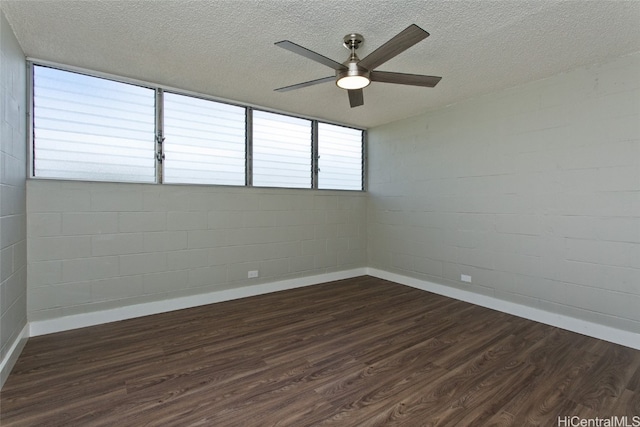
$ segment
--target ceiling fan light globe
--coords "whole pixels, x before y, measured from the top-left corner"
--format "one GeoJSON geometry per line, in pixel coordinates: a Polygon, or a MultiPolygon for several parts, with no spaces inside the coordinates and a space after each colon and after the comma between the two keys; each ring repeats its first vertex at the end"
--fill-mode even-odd
{"type": "Polygon", "coordinates": [[[362,89],[370,84],[370,79],[365,76],[355,75],[346,76],[339,78],[336,82],[337,86],[343,89],[350,90],[362,89]]]}

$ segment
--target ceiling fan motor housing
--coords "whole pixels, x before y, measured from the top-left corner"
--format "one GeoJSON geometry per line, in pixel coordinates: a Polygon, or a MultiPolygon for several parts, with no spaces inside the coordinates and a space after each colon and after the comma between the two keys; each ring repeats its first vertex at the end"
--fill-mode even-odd
{"type": "Polygon", "coordinates": [[[370,82],[370,72],[364,68],[358,65],[359,60],[357,56],[351,58],[351,59],[343,64],[348,68],[345,70],[336,70],[336,82],[345,77],[353,77],[357,76],[367,78],[370,82]]]}

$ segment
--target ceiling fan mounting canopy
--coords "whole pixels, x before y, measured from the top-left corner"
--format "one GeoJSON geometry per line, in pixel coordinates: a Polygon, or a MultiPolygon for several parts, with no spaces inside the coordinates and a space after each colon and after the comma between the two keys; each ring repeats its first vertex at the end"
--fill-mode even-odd
{"type": "Polygon", "coordinates": [[[361,34],[355,33],[351,33],[344,36],[343,41],[343,46],[349,50],[351,51],[353,49],[358,49],[359,46],[364,43],[364,38],[361,34]]]}
{"type": "Polygon", "coordinates": [[[364,42],[364,37],[360,34],[354,33],[347,34],[343,39],[343,45],[351,52],[348,60],[342,63],[333,60],[287,40],[276,42],[275,45],[293,52],[327,66],[335,70],[335,76],[331,76],[280,88],[274,90],[281,92],[302,88],[334,80],[338,87],[348,90],[350,104],[352,108],[363,105],[363,88],[367,86],[373,81],[427,87],[433,87],[440,81],[442,77],[379,71],[375,71],[376,68],[430,35],[414,23],[361,60],[357,56],[355,52],[364,42]]]}

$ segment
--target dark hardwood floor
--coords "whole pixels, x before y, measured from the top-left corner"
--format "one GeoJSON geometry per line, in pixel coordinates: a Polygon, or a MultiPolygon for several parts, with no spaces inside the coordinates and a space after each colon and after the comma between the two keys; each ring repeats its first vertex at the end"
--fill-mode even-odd
{"type": "Polygon", "coordinates": [[[49,335],[30,339],[0,394],[1,426],[374,426],[379,425],[416,426],[556,426],[559,417],[578,416],[582,418],[640,416],[640,351],[627,348],[473,305],[374,278],[363,277],[49,335]]]}

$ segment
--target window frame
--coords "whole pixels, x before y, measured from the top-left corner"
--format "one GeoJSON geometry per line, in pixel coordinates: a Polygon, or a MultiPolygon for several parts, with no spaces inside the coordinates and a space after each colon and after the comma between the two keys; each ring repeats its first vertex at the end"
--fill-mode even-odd
{"type": "Polygon", "coordinates": [[[28,57],[26,61],[27,67],[27,98],[28,154],[27,158],[29,179],[41,180],[118,183],[127,184],[210,186],[229,187],[236,188],[241,187],[266,189],[273,188],[282,188],[300,190],[363,192],[367,191],[366,175],[367,157],[367,129],[332,121],[322,120],[312,117],[284,112],[251,104],[238,102],[201,93],[149,82],[86,69],[28,57]],[[109,180],[97,181],[89,179],[45,177],[35,175],[34,98],[34,66],[47,67],[62,71],[80,74],[91,77],[109,80],[114,82],[135,85],[153,90],[155,94],[155,150],[154,154],[156,173],[154,182],[109,180]],[[245,112],[245,185],[233,185],[209,183],[192,183],[164,182],[164,168],[163,164],[164,154],[164,110],[163,97],[166,92],[244,108],[245,112]],[[307,120],[311,121],[311,156],[309,165],[311,169],[311,187],[283,187],[253,186],[253,111],[259,111],[307,120]],[[361,152],[362,156],[361,179],[361,190],[330,189],[318,189],[318,123],[324,123],[362,131],[361,152]]]}
{"type": "MultiPolygon", "coordinates": [[[[265,135],[260,134],[258,139],[256,137],[255,126],[252,130],[252,151],[253,155],[252,174],[253,186],[260,188],[282,188],[303,189],[314,188],[313,183],[314,168],[313,165],[314,156],[312,148],[313,146],[313,129],[314,121],[289,115],[254,109],[253,112],[263,113],[268,116],[261,119],[267,121],[260,124],[260,128],[266,125],[268,129],[265,135]],[[256,161],[263,162],[262,156],[270,156],[259,150],[256,151],[255,140],[261,140],[270,135],[269,128],[269,116],[281,116],[285,118],[290,118],[296,121],[303,121],[307,123],[291,124],[296,127],[303,124],[308,132],[309,144],[305,149],[307,158],[304,165],[308,174],[305,178],[308,186],[290,185],[292,186],[264,185],[256,185],[255,181],[256,161]]],[[[263,175],[269,177],[273,177],[277,175],[258,174],[258,176],[263,175]]],[[[255,115],[252,119],[252,124],[256,123],[255,115]]],[[[270,148],[263,145],[262,149],[268,149],[270,148]]],[[[291,151],[297,151],[292,148],[291,151]]],[[[304,156],[299,157],[304,159],[304,156]]]]}
{"type": "Polygon", "coordinates": [[[321,181],[320,176],[321,169],[320,168],[321,149],[320,136],[320,124],[323,124],[335,127],[342,127],[342,128],[359,130],[359,129],[348,126],[334,124],[321,121],[314,121],[314,130],[313,143],[314,157],[316,162],[314,170],[315,175],[313,187],[320,190],[353,191],[362,191],[366,188],[365,183],[366,174],[365,173],[365,158],[366,154],[365,150],[366,144],[366,131],[361,131],[360,146],[360,190],[339,188],[332,189],[330,188],[320,188],[321,181]]]}
{"type": "Polygon", "coordinates": [[[162,180],[157,183],[180,185],[211,185],[222,186],[241,187],[246,186],[247,178],[247,133],[249,130],[247,127],[247,118],[248,108],[233,104],[220,102],[198,96],[187,95],[169,90],[157,89],[158,95],[162,97],[162,101],[157,109],[157,120],[161,120],[161,125],[158,125],[160,136],[162,154],[161,161],[162,180]],[[242,127],[244,131],[243,142],[242,177],[242,183],[234,184],[226,184],[210,182],[181,182],[177,181],[171,182],[167,182],[166,178],[165,153],[166,147],[171,142],[166,140],[168,133],[166,127],[167,118],[166,113],[167,108],[166,99],[166,95],[173,95],[211,103],[235,108],[242,109],[244,117],[242,127]]]}

